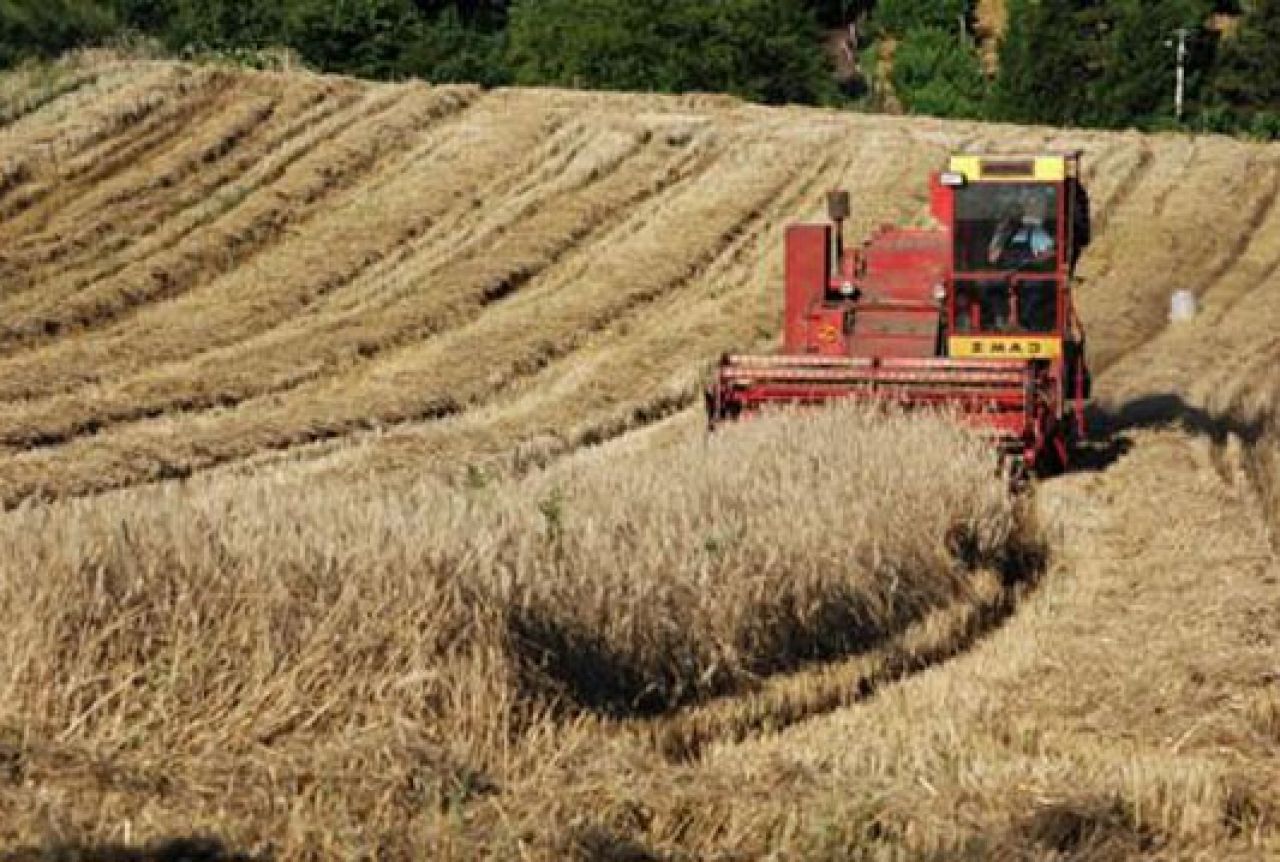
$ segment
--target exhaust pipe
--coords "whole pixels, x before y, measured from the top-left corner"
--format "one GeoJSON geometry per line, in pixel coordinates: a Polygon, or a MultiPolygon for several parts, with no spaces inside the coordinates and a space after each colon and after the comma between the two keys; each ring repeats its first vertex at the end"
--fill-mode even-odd
{"type": "Polygon", "coordinates": [[[830,252],[831,258],[829,272],[834,273],[840,273],[844,255],[844,223],[849,217],[851,213],[851,204],[849,192],[845,190],[833,190],[827,193],[827,209],[829,218],[835,225],[833,240],[833,246],[830,252]]]}

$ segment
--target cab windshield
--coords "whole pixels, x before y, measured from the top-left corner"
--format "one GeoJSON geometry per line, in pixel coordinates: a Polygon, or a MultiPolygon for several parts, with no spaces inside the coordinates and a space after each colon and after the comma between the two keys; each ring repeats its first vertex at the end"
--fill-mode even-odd
{"type": "Polygon", "coordinates": [[[1051,272],[1056,271],[1058,256],[1058,186],[1046,183],[977,183],[955,189],[955,269],[957,273],[998,271],[1051,272]]]}

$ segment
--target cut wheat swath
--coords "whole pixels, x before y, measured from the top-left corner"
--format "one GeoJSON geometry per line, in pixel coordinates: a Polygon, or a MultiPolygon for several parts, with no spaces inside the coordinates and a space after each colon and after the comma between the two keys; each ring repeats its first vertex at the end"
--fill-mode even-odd
{"type": "MultiPolygon", "coordinates": [[[[333,753],[348,743],[374,760],[431,750],[441,794],[455,782],[502,783],[551,754],[558,732],[587,716],[655,716],[814,662],[870,650],[934,610],[979,600],[981,570],[1001,569],[1038,540],[996,475],[994,455],[947,421],[842,411],[765,420],[645,456],[536,474],[521,480],[454,489],[427,484],[407,493],[357,501],[342,493],[284,496],[267,487],[253,495],[174,489],[142,505],[89,502],[15,512],[1,528],[12,552],[0,566],[4,708],[0,722],[28,742],[33,763],[106,751],[111,770],[148,770],[163,763],[194,810],[213,817],[212,789],[229,780],[280,782],[319,769],[358,789],[340,804],[390,832],[407,811],[377,807],[378,780],[362,772],[373,762],[333,753]]],[[[91,783],[76,788],[66,803],[119,814],[158,802],[145,794],[112,795],[91,783]]],[[[292,829],[289,859],[314,840],[339,841],[317,809],[292,829]]],[[[258,839],[285,827],[281,820],[241,819],[233,834],[258,839]]],[[[4,804],[14,824],[36,815],[10,796],[4,804]]],[[[178,813],[160,807],[157,823],[173,823],[178,813]]]]}

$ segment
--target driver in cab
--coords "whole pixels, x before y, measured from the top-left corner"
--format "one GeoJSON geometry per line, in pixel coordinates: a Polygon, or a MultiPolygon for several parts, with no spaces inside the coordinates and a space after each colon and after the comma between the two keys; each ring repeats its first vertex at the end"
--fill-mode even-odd
{"type": "Polygon", "coordinates": [[[1019,268],[1040,262],[1054,260],[1056,253],[1054,237],[1045,227],[1046,207],[1044,199],[1037,196],[1031,196],[1023,201],[1022,206],[1011,211],[998,224],[988,247],[987,258],[989,264],[1001,268],[1019,268]]]}
{"type": "MultiPolygon", "coordinates": [[[[1054,236],[1046,227],[1047,203],[1042,196],[1026,195],[998,223],[987,249],[987,261],[993,268],[1015,271],[1032,268],[1055,261],[1057,250],[1054,236]]],[[[1025,282],[1011,283],[997,282],[986,285],[981,297],[983,328],[998,331],[1008,331],[1012,322],[1016,329],[1035,332],[1051,331],[1054,327],[1053,283],[1025,282]],[[1010,321],[1010,289],[1017,289],[1019,296],[1017,321],[1010,321]]]]}

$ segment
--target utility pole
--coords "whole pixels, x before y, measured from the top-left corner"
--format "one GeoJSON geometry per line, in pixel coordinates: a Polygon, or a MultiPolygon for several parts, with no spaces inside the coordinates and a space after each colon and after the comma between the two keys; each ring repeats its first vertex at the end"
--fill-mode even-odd
{"type": "Polygon", "coordinates": [[[1180,123],[1183,117],[1185,86],[1185,68],[1187,56],[1187,43],[1188,29],[1184,27],[1176,30],[1175,34],[1177,39],[1176,54],[1175,108],[1176,119],[1180,123]]]}

